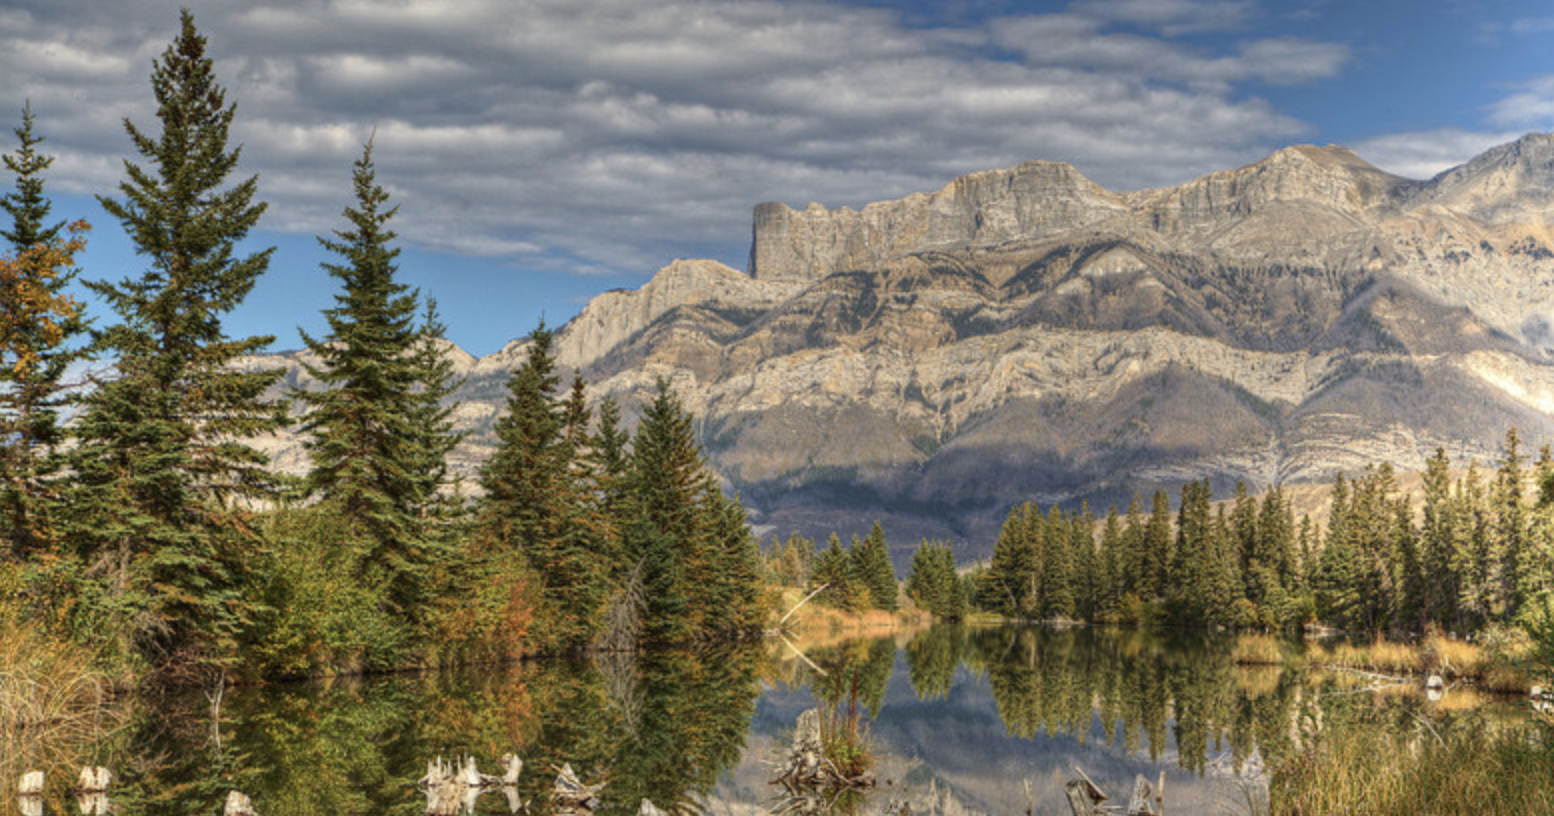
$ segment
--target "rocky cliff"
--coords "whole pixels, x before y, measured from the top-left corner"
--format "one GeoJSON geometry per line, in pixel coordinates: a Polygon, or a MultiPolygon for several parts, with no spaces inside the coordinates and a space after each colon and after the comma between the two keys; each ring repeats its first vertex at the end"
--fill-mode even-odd
{"type": "MultiPolygon", "coordinates": [[[[713,465],[752,508],[754,522],[778,532],[862,531],[877,517],[900,545],[925,535],[952,538],[984,553],[1010,505],[1027,499],[1104,509],[1137,493],[1206,475],[1217,487],[1323,480],[1381,458],[1412,469],[1440,445],[1456,457],[1490,459],[1509,425],[1538,444],[1554,435],[1554,135],[1531,135],[1424,182],[1390,176],[1344,148],[1300,146],[1172,188],[1114,194],[1067,166],[1043,161],[964,176],[939,191],[854,209],[756,207],[749,275],[711,261],[675,261],[639,290],[601,294],[558,333],[559,358],[603,393],[633,405],[667,376],[694,410],[713,465]]],[[[460,420],[477,433],[459,454],[466,469],[480,459],[503,394],[502,379],[524,351],[519,342],[483,361],[466,360],[460,420]]]]}

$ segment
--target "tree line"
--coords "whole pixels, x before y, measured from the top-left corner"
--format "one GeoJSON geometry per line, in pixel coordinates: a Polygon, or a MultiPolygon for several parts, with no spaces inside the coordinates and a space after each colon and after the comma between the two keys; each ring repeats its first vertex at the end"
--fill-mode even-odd
{"type": "Polygon", "coordinates": [[[378,182],[370,138],[352,169],[352,198],[342,226],[319,240],[331,259],[322,267],[339,285],[323,336],[301,338],[311,355],[304,369],[320,387],[272,398],[284,372],[241,363],[274,341],[273,336],[230,337],[222,322],[266,272],[272,250],[239,250],[265,211],[255,176],[236,177],[242,147],[228,144],[236,107],[227,101],[192,15],[183,11],[179,35],[155,62],[151,78],[159,130],[123,123],[139,160],[126,160],[117,195],[97,198],[130,237],[145,269],[116,281],[84,281],[112,313],[91,318],[69,293],[88,226],[51,223],[44,178],[50,165],[29,104],[15,133],[21,146],[3,159],[17,186],[0,201],[12,220],[0,273],[0,577],[0,616],[53,637],[91,643],[115,666],[182,677],[241,670],[271,677],[526,653],[721,638],[756,630],[763,612],[758,551],[739,501],[724,497],[692,433],[692,419],[666,382],[629,432],[611,399],[591,406],[581,377],[563,394],[549,330],[542,325],[529,336],[528,355],[508,380],[507,413],[496,423],[496,446],[478,476],[482,497],[470,501],[449,476],[446,456],[461,441],[444,402],[459,384],[444,356],[436,301],[397,281],[396,207],[378,182]],[[254,440],[290,426],[302,437],[310,468],[301,479],[274,474],[254,440]],[[103,370],[79,375],[91,359],[103,370]]]}
{"type": "Polygon", "coordinates": [[[1367,631],[1422,631],[1431,625],[1462,633],[1496,622],[1523,622],[1528,615],[1544,614],[1551,586],[1551,558],[1554,554],[1554,458],[1546,446],[1530,467],[1514,428],[1506,434],[1498,466],[1487,478],[1474,462],[1455,479],[1442,448],[1426,461],[1420,508],[1399,487],[1393,466],[1382,462],[1353,477],[1336,476],[1325,526],[1304,515],[1297,523],[1285,490],[1277,486],[1256,499],[1239,483],[1232,499],[1215,508],[1208,480],[1184,484],[1175,511],[1165,490],[1154,493],[1148,513],[1137,496],[1123,515],[1114,505],[1102,524],[1086,509],[1070,513],[1053,506],[1045,515],[1032,503],[1013,509],[1003,526],[989,564],[974,574],[977,606],[1013,618],[1284,628],[1316,623],[1367,631]]]}

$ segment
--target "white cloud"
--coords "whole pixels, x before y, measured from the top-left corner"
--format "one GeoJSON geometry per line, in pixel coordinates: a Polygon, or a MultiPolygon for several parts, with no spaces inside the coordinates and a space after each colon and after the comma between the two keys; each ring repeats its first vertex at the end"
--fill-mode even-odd
{"type": "Polygon", "coordinates": [[[1427,179],[1463,163],[1490,148],[1519,138],[1523,132],[1477,132],[1451,128],[1417,132],[1389,134],[1361,140],[1352,146],[1356,153],[1383,170],[1411,179],[1427,179]]]}
{"type": "MultiPolygon", "coordinates": [[[[259,0],[198,10],[195,17],[239,112],[233,138],[246,143],[242,172],[260,173],[268,227],[307,234],[328,232],[350,195],[349,167],[374,129],[379,176],[403,206],[397,227],[406,240],[427,248],[501,257],[538,269],[651,271],[689,247],[723,247],[724,261],[743,262],[751,206],[763,200],[853,205],[937,188],[958,174],[1037,158],[1070,161],[1099,182],[1117,188],[1156,186],[1257,158],[1304,132],[1304,125],[1243,91],[1249,84],[1313,82],[1338,75],[1350,55],[1343,45],[1295,39],[1217,38],[1215,47],[1176,40],[1187,33],[1240,31],[1254,11],[1246,1],[1089,0],[1060,13],[918,28],[895,12],[814,0],[459,0],[259,0]]],[[[48,150],[60,156],[50,181],[63,191],[112,193],[129,146],[120,121],[155,125],[147,76],[176,29],[179,0],[13,0],[0,18],[0,118],[31,97],[48,150]]]]}
{"type": "Polygon", "coordinates": [[[1554,75],[1546,75],[1521,83],[1515,92],[1492,105],[1490,111],[1490,121],[1497,125],[1510,128],[1537,129],[1547,130],[1554,125],[1554,75]]]}

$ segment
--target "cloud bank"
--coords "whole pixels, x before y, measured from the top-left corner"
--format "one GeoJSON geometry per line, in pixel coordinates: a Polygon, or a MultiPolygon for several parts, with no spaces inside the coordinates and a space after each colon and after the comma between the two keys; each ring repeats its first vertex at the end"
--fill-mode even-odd
{"type": "MultiPolygon", "coordinates": [[[[503,258],[519,268],[648,273],[675,255],[711,252],[742,261],[752,205],[763,200],[853,205],[937,188],[959,174],[1037,159],[1064,160],[1114,190],[1160,186],[1257,158],[1307,132],[1305,126],[1254,95],[1257,86],[1318,82],[1337,76],[1352,56],[1342,43],[1243,35],[1253,4],[1212,0],[1080,0],[1056,11],[924,26],[897,11],[813,0],[259,0],[198,10],[195,16],[239,114],[233,137],[245,144],[243,171],[260,173],[268,228],[317,235],[333,228],[349,196],[350,164],[373,132],[380,178],[403,206],[397,225],[406,241],[431,250],[503,258]]],[[[12,0],[0,14],[0,112],[17,112],[29,98],[56,162],[50,183],[64,192],[113,193],[129,148],[121,120],[154,125],[149,70],[176,30],[178,1],[12,0]]]]}

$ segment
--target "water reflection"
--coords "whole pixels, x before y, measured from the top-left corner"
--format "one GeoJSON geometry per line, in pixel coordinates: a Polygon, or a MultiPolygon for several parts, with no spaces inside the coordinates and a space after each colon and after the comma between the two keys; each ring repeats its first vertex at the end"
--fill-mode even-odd
{"type": "MultiPolygon", "coordinates": [[[[1110,793],[1137,774],[1169,773],[1167,806],[1174,812],[1243,811],[1208,784],[1219,777],[1253,778],[1308,735],[1314,726],[1387,728],[1405,741],[1483,713],[1458,714],[1422,696],[1357,693],[1343,679],[1273,667],[1237,667],[1230,637],[1160,631],[938,626],[896,639],[854,640],[794,650],[779,643],[584,661],[546,661],[507,667],[234,690],[215,721],[208,700],[196,691],[141,699],[128,725],[69,758],[75,768],[49,767],[49,790],[27,816],[116,813],[125,816],[219,813],[229,790],[246,792],[262,816],[421,815],[429,804],[416,785],[431,759],[475,757],[483,770],[501,770],[500,756],[511,751],[525,762],[517,787],[462,791],[451,811],[510,816],[523,801],[536,816],[556,816],[548,799],[558,771],[568,762],[585,785],[603,783],[602,816],[631,816],[645,797],[670,814],[759,813],[774,801],[769,762],[785,747],[798,713],[817,704],[859,705],[878,751],[881,793],[850,806],[874,814],[892,799],[912,800],[912,812],[1017,813],[1026,810],[1021,780],[1033,778],[1038,811],[1064,812],[1061,783],[1078,763],[1110,793]],[[75,799],[68,784],[88,761],[115,770],[111,812],[102,799],[75,799]]],[[[22,802],[9,795],[0,813],[22,813],[22,802]]]]}

